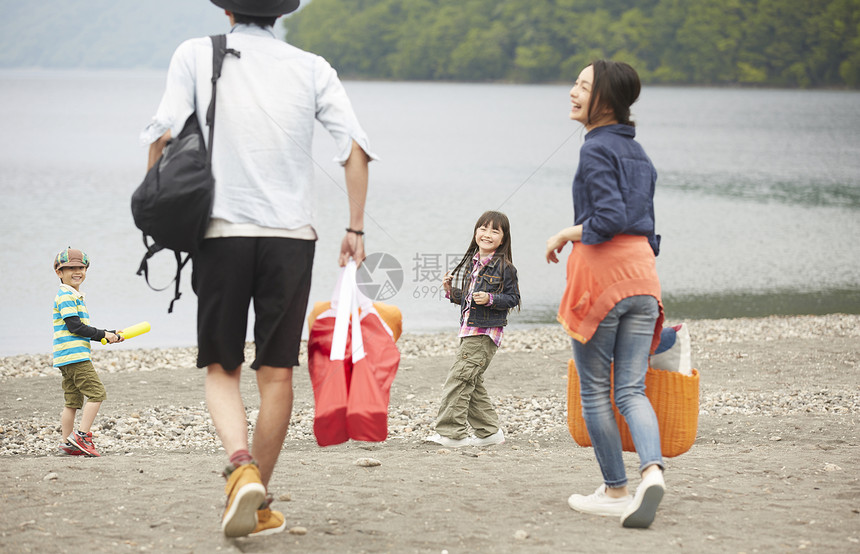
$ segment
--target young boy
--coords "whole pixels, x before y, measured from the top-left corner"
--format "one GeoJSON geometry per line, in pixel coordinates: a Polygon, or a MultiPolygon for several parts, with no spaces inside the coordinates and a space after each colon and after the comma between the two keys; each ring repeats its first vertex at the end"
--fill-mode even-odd
{"type": "Polygon", "coordinates": [[[53,365],[62,372],[65,406],[61,414],[61,429],[65,442],[59,443],[60,454],[73,455],[100,456],[94,446],[90,429],[102,402],[106,399],[106,391],[91,361],[90,352],[90,339],[99,341],[104,337],[110,344],[124,340],[113,331],[97,329],[89,325],[89,316],[80,287],[85,279],[89,262],[88,256],[82,251],[69,247],[58,254],[54,260],[54,269],[61,282],[53,307],[53,365]],[[76,411],[83,408],[79,431],[73,433],[76,411]],[[87,399],[85,407],[83,401],[85,395],[87,399]]]}

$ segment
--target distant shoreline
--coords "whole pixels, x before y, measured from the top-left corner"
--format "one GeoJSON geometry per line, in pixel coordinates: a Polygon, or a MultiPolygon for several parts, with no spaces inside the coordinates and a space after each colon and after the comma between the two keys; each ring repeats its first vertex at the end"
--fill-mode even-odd
{"type": "MultiPolygon", "coordinates": [[[[833,336],[857,338],[858,353],[860,350],[860,314],[828,314],[827,315],[771,316],[760,318],[741,318],[682,320],[689,325],[692,341],[694,366],[697,354],[704,354],[710,345],[754,341],[768,341],[782,339],[823,338],[833,336]]],[[[93,351],[93,360],[98,372],[113,373],[162,369],[188,369],[196,367],[196,346],[155,348],[97,349],[93,351]]],[[[558,352],[570,349],[569,338],[558,324],[550,325],[536,325],[529,328],[513,328],[507,329],[499,352],[558,352]]],[[[403,359],[434,357],[451,357],[455,352],[458,340],[453,330],[449,332],[419,333],[404,333],[397,344],[403,359]]],[[[56,375],[56,368],[52,368],[50,353],[38,354],[23,354],[0,357],[0,381],[12,378],[56,375]]],[[[307,365],[306,344],[303,340],[300,356],[300,367],[307,365]]],[[[254,359],[253,343],[246,343],[246,360],[254,359]]],[[[682,321],[671,317],[666,323],[682,321]]]]}
{"type": "MultiPolygon", "coordinates": [[[[860,316],[860,290],[801,293],[777,292],[756,295],[746,295],[742,293],[731,295],[699,295],[678,301],[672,299],[664,300],[667,324],[676,324],[682,322],[713,322],[755,319],[825,317],[831,315],[845,315],[860,316]],[[806,311],[800,313],[783,304],[799,305],[809,307],[806,311]],[[699,311],[718,314],[707,317],[696,316],[699,311]],[[700,302],[708,302],[700,309],[690,308],[700,302]],[[769,308],[774,312],[779,312],[782,306],[782,313],[761,313],[769,308]],[[792,298],[790,302],[783,302],[786,297],[792,298]],[[729,311],[731,316],[720,313],[729,311]]],[[[515,336],[520,333],[531,333],[543,329],[550,333],[554,332],[563,334],[555,319],[555,310],[541,310],[532,308],[527,311],[513,314],[509,319],[509,325],[506,330],[507,336],[515,336]]],[[[420,342],[437,337],[453,337],[455,328],[454,319],[450,324],[438,325],[413,331],[406,318],[404,324],[404,338],[420,342]]],[[[119,346],[95,346],[93,351],[96,358],[118,352],[155,350],[166,351],[196,348],[196,344],[138,347],[133,341],[119,346]]],[[[48,347],[36,352],[24,352],[0,354],[0,367],[7,359],[44,356],[46,365],[50,365],[48,347]]],[[[5,374],[0,368],[0,379],[5,374]]]]}
{"type": "MultiPolygon", "coordinates": [[[[683,83],[651,83],[643,82],[643,87],[650,89],[701,89],[779,91],[826,92],[843,92],[860,94],[860,90],[846,86],[816,86],[802,87],[780,86],[768,84],[721,83],[707,84],[683,83]]],[[[437,79],[433,80],[419,79],[395,79],[364,77],[346,74],[341,74],[342,82],[384,83],[443,84],[525,86],[549,86],[570,87],[573,81],[539,81],[531,82],[507,80],[459,80],[437,79]]],[[[163,66],[159,65],[132,67],[89,67],[85,66],[73,67],[15,66],[0,67],[0,74],[10,74],[67,73],[83,72],[94,73],[140,73],[147,72],[164,76],[167,70],[167,60],[163,66]]]]}

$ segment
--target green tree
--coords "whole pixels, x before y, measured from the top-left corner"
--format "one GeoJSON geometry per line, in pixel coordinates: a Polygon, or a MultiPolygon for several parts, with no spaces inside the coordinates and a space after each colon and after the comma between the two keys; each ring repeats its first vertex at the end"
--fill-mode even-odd
{"type": "Polygon", "coordinates": [[[838,70],[840,78],[849,86],[856,88],[860,88],[860,9],[855,9],[853,13],[853,20],[848,22],[846,26],[849,36],[845,43],[844,50],[844,55],[839,64],[838,70]]]}
{"type": "Polygon", "coordinates": [[[596,59],[608,58],[612,55],[606,48],[609,43],[609,28],[613,20],[612,16],[607,10],[596,10],[579,14],[576,18],[575,24],[571,26],[570,34],[567,40],[566,57],[561,64],[561,72],[569,82],[573,82],[583,68],[596,59]]]}
{"type": "Polygon", "coordinates": [[[456,76],[468,76],[469,80],[495,80],[506,78],[510,72],[515,53],[514,38],[502,22],[495,21],[487,28],[476,28],[469,31],[465,38],[451,53],[449,72],[456,76]]]}
{"type": "Polygon", "coordinates": [[[741,0],[694,0],[689,2],[685,17],[676,34],[677,47],[683,54],[683,64],[682,68],[691,83],[733,83],[738,81],[738,71],[737,66],[740,43],[743,37],[742,24],[744,14],[741,0]]]}
{"type": "Polygon", "coordinates": [[[326,57],[344,76],[399,79],[437,79],[479,81],[510,80],[521,82],[572,81],[583,67],[596,58],[610,58],[630,62],[646,82],[685,84],[752,84],[786,86],[860,86],[860,0],[640,0],[634,3],[627,0],[438,0],[314,0],[301,11],[284,20],[289,42],[326,57]]]}
{"type": "Polygon", "coordinates": [[[389,55],[387,61],[391,76],[396,79],[409,80],[429,80],[434,78],[436,62],[430,54],[434,49],[433,36],[427,32],[428,14],[435,10],[438,2],[431,0],[413,0],[403,4],[402,11],[398,14],[396,46],[389,55]]]}
{"type": "Polygon", "coordinates": [[[858,57],[860,46],[858,42],[858,28],[860,28],[860,0],[836,0],[826,3],[821,12],[809,22],[807,40],[809,47],[805,60],[814,86],[825,85],[843,79],[847,82],[842,75],[842,69],[850,67],[852,63],[856,71],[860,67],[858,57]]]}
{"type": "Polygon", "coordinates": [[[768,84],[807,87],[817,83],[817,77],[810,54],[815,49],[818,39],[815,35],[816,20],[827,10],[828,0],[759,0],[750,5],[744,48],[739,57],[741,61],[766,72],[768,84]]]}

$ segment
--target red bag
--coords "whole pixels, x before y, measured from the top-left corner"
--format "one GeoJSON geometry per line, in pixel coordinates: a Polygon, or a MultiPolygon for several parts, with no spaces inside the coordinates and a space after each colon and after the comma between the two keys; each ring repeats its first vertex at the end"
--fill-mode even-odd
{"type": "Polygon", "coordinates": [[[308,344],[310,378],[314,390],[315,406],[314,434],[320,446],[339,444],[349,439],[380,442],[387,438],[387,420],[390,388],[399,365],[400,355],[392,337],[392,330],[379,316],[370,300],[359,291],[355,281],[356,263],[350,262],[344,270],[329,309],[318,315],[311,325],[308,344]]]}
{"type": "Polygon", "coordinates": [[[320,446],[326,446],[345,442],[348,438],[346,427],[346,419],[348,367],[344,360],[330,360],[332,338],[335,324],[334,314],[328,317],[318,317],[309,332],[308,349],[310,378],[314,394],[315,405],[314,434],[320,446]]]}

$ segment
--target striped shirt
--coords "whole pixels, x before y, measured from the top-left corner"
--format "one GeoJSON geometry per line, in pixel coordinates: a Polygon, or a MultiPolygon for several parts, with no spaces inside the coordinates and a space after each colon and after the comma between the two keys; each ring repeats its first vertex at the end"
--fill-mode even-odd
{"type": "Polygon", "coordinates": [[[74,316],[78,316],[83,324],[89,325],[89,315],[84,300],[84,294],[67,285],[62,284],[54,301],[53,310],[53,366],[59,367],[78,362],[90,360],[91,345],[89,339],[72,333],[68,329],[63,318],[74,316]]]}
{"type": "MultiPolygon", "coordinates": [[[[473,267],[468,291],[465,295],[466,303],[463,312],[462,322],[458,336],[460,338],[479,335],[487,335],[493,340],[497,347],[500,346],[504,329],[503,327],[494,327],[488,328],[468,326],[468,313],[471,307],[472,295],[479,273],[493,258],[493,253],[483,259],[480,258],[480,253],[476,253],[473,259],[473,267]]],[[[490,295],[488,306],[493,305],[493,294],[490,295]]]]}

